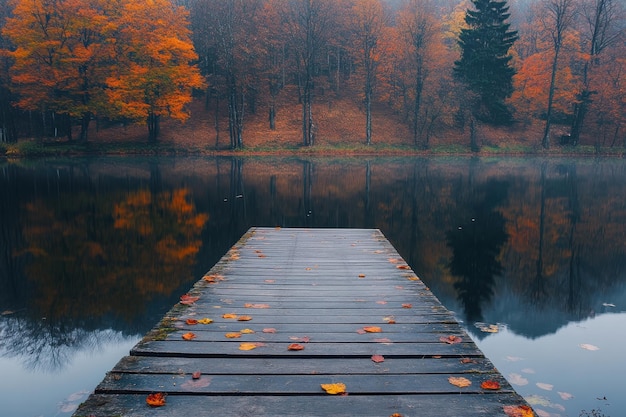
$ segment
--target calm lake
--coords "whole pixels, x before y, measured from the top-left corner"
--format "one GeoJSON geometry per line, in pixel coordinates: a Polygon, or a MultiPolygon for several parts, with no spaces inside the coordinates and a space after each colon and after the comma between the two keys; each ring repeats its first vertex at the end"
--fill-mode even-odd
{"type": "Polygon", "coordinates": [[[626,408],[624,392],[626,329],[626,163],[619,159],[564,159],[386,158],[322,159],[228,158],[117,158],[22,161],[0,164],[0,415],[8,417],[70,416],[105,374],[251,226],[379,228],[446,307],[454,311],[474,340],[519,393],[533,405],[539,416],[625,416],[626,408]]]}

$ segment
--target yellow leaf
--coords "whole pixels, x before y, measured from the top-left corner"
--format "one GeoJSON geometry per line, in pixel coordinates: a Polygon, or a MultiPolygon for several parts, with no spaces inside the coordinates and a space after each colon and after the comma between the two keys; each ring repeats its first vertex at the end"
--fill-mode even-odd
{"type": "Polygon", "coordinates": [[[247,329],[242,329],[240,332],[240,333],[245,334],[254,334],[255,332],[254,330],[250,329],[249,329],[245,328],[247,329]]]}
{"type": "Polygon", "coordinates": [[[449,377],[448,379],[449,383],[456,386],[461,388],[470,386],[472,382],[468,379],[463,377],[449,377]]]}
{"type": "Polygon", "coordinates": [[[208,318],[202,318],[204,319],[199,319],[198,322],[200,324],[210,324],[214,321],[212,319],[208,318]]]}
{"type": "Polygon", "coordinates": [[[343,394],[346,392],[346,388],[345,384],[341,383],[332,383],[330,384],[321,384],[321,388],[328,394],[333,395],[339,394],[343,394]]]}
{"type": "Polygon", "coordinates": [[[258,345],[254,343],[241,343],[239,349],[240,350],[245,351],[252,350],[258,347],[258,345]]]}
{"type": "Polygon", "coordinates": [[[237,332],[234,332],[230,333],[226,333],[225,336],[227,338],[239,338],[241,337],[241,333],[237,332]]]}
{"type": "Polygon", "coordinates": [[[227,319],[236,319],[237,317],[237,315],[233,313],[225,313],[227,314],[223,314],[222,318],[227,319]]]}

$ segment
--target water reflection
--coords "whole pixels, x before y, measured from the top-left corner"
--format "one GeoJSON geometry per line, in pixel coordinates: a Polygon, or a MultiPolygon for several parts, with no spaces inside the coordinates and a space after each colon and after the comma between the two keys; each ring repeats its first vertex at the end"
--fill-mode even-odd
{"type": "Polygon", "coordinates": [[[569,322],[601,312],[615,290],[626,282],[625,240],[626,222],[626,168],[622,161],[430,159],[417,158],[346,160],[225,158],[143,159],[111,158],[68,162],[52,161],[31,165],[4,164],[0,169],[0,307],[1,354],[26,356],[24,361],[35,367],[58,368],[68,361],[73,349],[88,349],[100,342],[89,337],[94,330],[111,329],[126,334],[144,333],[250,226],[379,227],[448,308],[461,312],[467,321],[507,322],[510,331],[532,338],[552,333],[569,322]]]}

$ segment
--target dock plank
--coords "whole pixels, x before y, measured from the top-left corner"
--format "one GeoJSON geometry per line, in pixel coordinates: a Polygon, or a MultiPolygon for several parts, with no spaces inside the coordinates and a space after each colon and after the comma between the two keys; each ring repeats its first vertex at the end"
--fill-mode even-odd
{"type": "Polygon", "coordinates": [[[188,293],[195,301],[175,305],[159,324],[120,361],[76,412],[74,417],[147,416],[378,416],[507,416],[506,407],[524,407],[528,406],[477,347],[449,311],[445,309],[378,230],[362,229],[290,229],[252,228],[188,293]],[[165,407],[152,408],[146,404],[146,395],[159,391],[167,395],[165,407]],[[348,395],[326,395],[320,384],[344,382],[348,395]],[[500,383],[498,391],[482,389],[481,384],[488,379],[500,383]],[[470,385],[461,388],[450,383],[450,377],[466,378],[470,385]],[[302,350],[289,350],[289,344],[300,343],[302,350]],[[193,333],[192,340],[185,340],[182,335],[193,333]],[[199,325],[193,320],[209,319],[199,325]]]}

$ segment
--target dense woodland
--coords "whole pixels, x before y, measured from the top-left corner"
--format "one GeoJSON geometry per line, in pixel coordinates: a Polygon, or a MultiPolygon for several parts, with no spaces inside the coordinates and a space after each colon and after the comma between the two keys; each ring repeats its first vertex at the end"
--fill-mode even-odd
{"type": "Polygon", "coordinates": [[[25,137],[87,139],[92,120],[102,129],[109,124],[147,123],[149,140],[157,141],[161,118],[188,119],[190,102],[204,100],[206,117],[215,117],[215,134],[219,136],[220,120],[226,120],[230,148],[240,148],[246,145],[246,124],[252,115],[265,115],[269,129],[277,129],[278,121],[289,113],[279,109],[298,109],[301,145],[313,146],[322,121],[316,115],[336,97],[348,97],[357,103],[362,114],[362,138],[369,145],[378,132],[371,113],[380,108],[393,112],[411,131],[410,144],[427,149],[434,134],[441,131],[464,131],[475,147],[475,131],[482,126],[508,126],[520,131],[540,122],[543,133],[535,139],[546,149],[558,141],[575,145],[585,136],[598,146],[626,146],[626,1],[622,0],[250,0],[12,0],[0,3],[0,141],[13,142],[25,137]]]}

